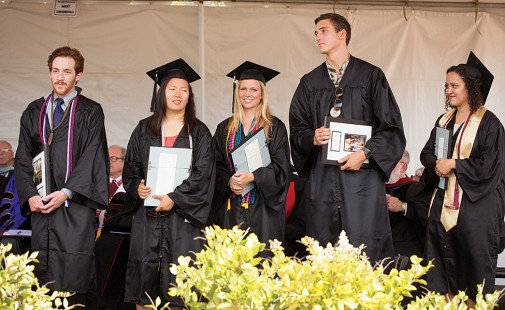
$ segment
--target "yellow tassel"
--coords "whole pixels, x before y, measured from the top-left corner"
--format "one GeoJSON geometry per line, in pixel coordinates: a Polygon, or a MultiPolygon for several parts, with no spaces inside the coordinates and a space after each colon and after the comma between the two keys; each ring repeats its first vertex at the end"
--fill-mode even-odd
{"type": "Polygon", "coordinates": [[[103,228],[99,228],[96,233],[96,236],[95,240],[99,238],[101,234],[101,229],[103,228]]]}
{"type": "Polygon", "coordinates": [[[249,205],[249,203],[245,202],[241,203],[241,204],[244,209],[248,209],[249,205]]]}
{"type": "Polygon", "coordinates": [[[231,209],[230,203],[230,199],[228,199],[227,202],[227,211],[230,211],[231,209]]]}

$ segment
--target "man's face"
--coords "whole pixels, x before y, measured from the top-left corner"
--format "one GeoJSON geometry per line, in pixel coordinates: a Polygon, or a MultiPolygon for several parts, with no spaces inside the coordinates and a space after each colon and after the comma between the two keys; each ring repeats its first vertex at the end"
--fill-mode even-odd
{"type": "Polygon", "coordinates": [[[319,21],[316,25],[315,34],[317,44],[321,54],[327,54],[334,50],[337,50],[340,45],[345,44],[346,34],[346,30],[341,30],[337,32],[333,24],[329,19],[319,21]]]}
{"type": "Polygon", "coordinates": [[[117,178],[118,177],[123,174],[122,173],[124,164],[124,159],[122,159],[121,149],[116,147],[109,148],[110,169],[110,173],[111,177],[117,178]],[[116,161],[112,160],[116,158],[116,161]]]}
{"type": "Polygon", "coordinates": [[[9,145],[4,143],[0,143],[0,167],[2,168],[6,167],[13,166],[14,160],[14,154],[12,150],[9,145]]]}
{"type": "Polygon", "coordinates": [[[63,97],[69,93],[73,90],[76,84],[80,79],[83,73],[76,73],[75,68],[75,60],[71,57],[56,57],[52,64],[52,68],[49,74],[54,91],[59,97],[63,97]]]}
{"type": "Polygon", "coordinates": [[[387,183],[390,184],[391,184],[395,183],[405,175],[405,172],[407,168],[407,164],[404,162],[399,161],[391,173],[390,177],[387,183]]]}

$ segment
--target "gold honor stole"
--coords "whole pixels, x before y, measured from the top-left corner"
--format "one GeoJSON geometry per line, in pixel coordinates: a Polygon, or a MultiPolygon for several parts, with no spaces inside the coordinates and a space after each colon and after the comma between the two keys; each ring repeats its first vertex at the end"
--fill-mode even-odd
{"type": "MultiPolygon", "coordinates": [[[[458,218],[461,200],[463,195],[463,191],[456,177],[455,170],[452,169],[447,179],[447,188],[445,192],[442,211],[440,220],[447,233],[451,229],[456,226],[458,218]]],[[[452,156],[453,159],[465,159],[469,157],[476,137],[479,125],[487,109],[482,105],[476,112],[472,112],[458,134],[452,156]]],[[[439,121],[439,126],[445,128],[451,119],[456,113],[457,109],[452,109],[445,114],[439,121]]]]}

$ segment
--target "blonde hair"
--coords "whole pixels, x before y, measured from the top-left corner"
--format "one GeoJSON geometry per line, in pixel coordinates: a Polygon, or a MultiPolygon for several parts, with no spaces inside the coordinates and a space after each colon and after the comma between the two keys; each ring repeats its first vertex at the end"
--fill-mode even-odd
{"type": "MultiPolygon", "coordinates": [[[[272,121],[273,117],[270,111],[267,98],[266,86],[263,82],[259,81],[261,92],[261,99],[259,105],[257,106],[255,114],[256,124],[258,124],[258,128],[263,127],[267,141],[268,143],[270,140],[270,135],[271,137],[270,128],[272,125],[272,121]]],[[[244,110],[240,101],[239,95],[240,85],[240,79],[235,87],[234,98],[234,113],[229,123],[228,128],[228,132],[234,131],[236,132],[240,123],[243,123],[245,116],[244,110]]]]}

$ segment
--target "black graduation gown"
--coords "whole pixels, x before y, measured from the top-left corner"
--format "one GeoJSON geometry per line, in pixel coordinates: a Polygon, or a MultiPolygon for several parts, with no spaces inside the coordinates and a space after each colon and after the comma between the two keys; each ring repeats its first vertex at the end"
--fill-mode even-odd
{"type": "MultiPolygon", "coordinates": [[[[105,209],[108,202],[108,154],[104,123],[104,115],[100,105],[80,94],[77,102],[74,127],[74,142],[72,150],[72,172],[65,183],[67,164],[67,146],[69,117],[65,117],[61,126],[55,130],[52,144],[49,151],[52,180],[51,185],[52,192],[65,188],[75,192],[68,207],[62,206],[49,214],[31,213],[32,235],[32,251],[39,251],[37,259],[41,262],[36,264],[35,273],[41,283],[53,282],[48,285],[52,290],[86,293],[92,286],[94,279],[94,256],[93,252],[95,236],[95,213],[96,208],[105,209]]],[[[28,198],[38,194],[33,181],[32,158],[43,150],[38,128],[40,111],[45,99],[41,98],[29,104],[21,116],[19,141],[15,161],[16,180],[20,204],[25,210],[29,210],[28,198]]]]}
{"type": "MultiPolygon", "coordinates": [[[[211,134],[206,125],[199,121],[192,134],[193,146],[192,170],[190,176],[168,196],[175,202],[175,206],[166,216],[159,218],[147,217],[147,210],[143,205],[143,201],[138,197],[137,190],[140,181],[146,177],[150,146],[162,146],[161,137],[152,135],[147,127],[147,118],[141,121],[133,132],[128,145],[123,174],[123,182],[126,192],[126,204],[125,213],[135,209],[134,219],[132,225],[130,249],[126,276],[125,301],[143,305],[150,304],[146,291],[154,300],[158,295],[165,304],[169,300],[173,305],[182,306],[182,301],[178,298],[168,297],[168,290],[175,282],[175,276],[170,273],[169,268],[171,263],[177,263],[177,258],[182,255],[187,256],[192,252],[198,252],[203,249],[203,239],[194,240],[198,237],[203,237],[202,229],[208,220],[214,188],[215,170],[214,151],[211,134]]],[[[179,134],[173,147],[190,148],[189,139],[186,126],[179,134]]]]}
{"type": "Polygon", "coordinates": [[[125,310],[128,309],[135,309],[135,305],[124,303],[124,296],[125,280],[129,251],[131,224],[133,217],[133,212],[123,213],[125,196],[125,192],[116,192],[109,203],[109,207],[105,215],[104,224],[101,229],[101,233],[95,243],[95,253],[98,302],[98,307],[104,308],[125,310]]]}
{"type": "MultiPolygon", "coordinates": [[[[503,232],[503,223],[505,203],[505,134],[504,129],[498,118],[492,112],[488,110],[482,118],[469,158],[460,160],[456,159],[456,177],[464,192],[461,202],[457,225],[446,233],[440,221],[441,213],[445,191],[438,189],[434,198],[429,215],[426,242],[426,255],[428,260],[433,260],[435,267],[429,270],[427,275],[428,289],[443,293],[450,292],[454,294],[459,290],[466,290],[467,294],[471,299],[475,300],[476,286],[485,280],[484,293],[488,293],[494,290],[497,257],[500,251],[500,237],[503,232]]],[[[432,131],[430,137],[421,153],[421,162],[425,167],[425,171],[419,183],[419,192],[432,191],[437,188],[439,179],[435,173],[436,160],[435,153],[435,129],[438,125],[438,119],[432,131]]],[[[448,129],[453,129],[454,119],[448,124],[448,129]]],[[[452,155],[454,144],[448,152],[452,155]]],[[[456,137],[451,142],[455,143],[456,137]]]]}
{"type": "Polygon", "coordinates": [[[407,212],[389,212],[389,216],[392,234],[394,252],[396,256],[400,255],[408,257],[415,255],[419,257],[424,257],[424,243],[426,230],[420,217],[423,217],[417,214],[427,210],[412,203],[412,196],[414,195],[417,183],[413,178],[403,177],[393,184],[386,184],[386,192],[392,196],[397,198],[402,202],[407,203],[407,212]]]}
{"type": "Polygon", "coordinates": [[[329,76],[325,62],[302,78],[292,99],[289,116],[290,126],[291,155],[296,169],[302,177],[307,177],[306,225],[307,235],[312,236],[324,245],[338,241],[340,221],[352,245],[358,246],[362,244],[367,245],[364,250],[373,263],[393,254],[391,234],[385,198],[385,182],[401,156],[406,145],[400,111],[382,70],[362,60],[351,56],[347,67],[339,86],[343,89],[341,117],[345,119],[372,121],[372,138],[366,142],[366,147],[372,151],[371,168],[363,167],[357,172],[341,171],[339,166],[322,164],[322,147],[313,146],[314,130],[324,125],[324,118],[329,115],[330,108],[335,100],[335,87],[329,76]]]}
{"type": "MultiPolygon", "coordinates": [[[[216,213],[216,223],[223,228],[231,228],[237,224],[243,229],[250,228],[250,231],[256,234],[260,242],[265,243],[269,248],[269,240],[277,239],[283,243],[285,232],[285,200],[290,176],[289,147],[286,128],[282,121],[274,117],[272,122],[270,139],[268,146],[271,162],[268,166],[259,168],[253,172],[257,191],[254,205],[249,205],[249,209],[244,209],[240,204],[237,197],[230,200],[230,210],[226,211],[231,192],[228,183],[234,172],[230,170],[226,154],[227,142],[227,135],[229,118],[219,124],[214,135],[214,141],[216,156],[216,167],[217,171],[215,193],[213,204],[213,209],[216,213]]],[[[262,256],[270,256],[265,251],[262,256]]],[[[243,135],[241,141],[246,141],[243,135]]]]}

